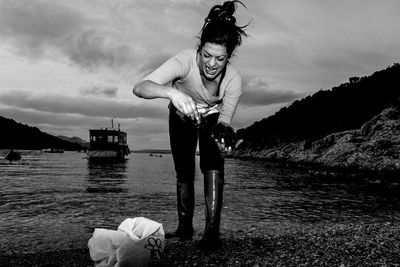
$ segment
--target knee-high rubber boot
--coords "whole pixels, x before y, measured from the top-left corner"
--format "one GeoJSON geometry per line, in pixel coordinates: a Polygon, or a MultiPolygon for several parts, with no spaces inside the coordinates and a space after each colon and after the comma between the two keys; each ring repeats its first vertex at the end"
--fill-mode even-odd
{"type": "Polygon", "coordinates": [[[168,233],[166,233],[165,238],[169,239],[170,238],[174,238],[176,237],[182,240],[191,240],[194,232],[192,223],[194,210],[194,183],[177,183],[177,203],[178,217],[179,223],[176,231],[168,233]]]}
{"type": "Polygon", "coordinates": [[[220,222],[223,197],[224,173],[221,171],[216,170],[212,170],[205,173],[204,178],[204,191],[206,207],[206,221],[204,233],[203,237],[201,241],[200,246],[204,249],[214,249],[219,248],[221,244],[219,236],[220,222]]]}

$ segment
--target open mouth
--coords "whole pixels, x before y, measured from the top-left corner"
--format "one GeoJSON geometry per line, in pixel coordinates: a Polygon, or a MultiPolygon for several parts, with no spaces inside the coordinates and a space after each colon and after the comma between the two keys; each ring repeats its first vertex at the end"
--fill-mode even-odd
{"type": "Polygon", "coordinates": [[[215,75],[217,73],[218,69],[216,68],[211,68],[206,66],[205,69],[206,69],[206,73],[210,75],[215,75]]]}

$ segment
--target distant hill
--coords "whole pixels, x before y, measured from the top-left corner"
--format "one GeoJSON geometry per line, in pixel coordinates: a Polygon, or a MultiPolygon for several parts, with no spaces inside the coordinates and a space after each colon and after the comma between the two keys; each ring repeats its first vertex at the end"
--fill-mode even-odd
{"type": "Polygon", "coordinates": [[[340,132],[353,129],[358,129],[366,122],[388,107],[399,103],[400,95],[400,64],[397,63],[381,71],[378,71],[367,77],[351,77],[348,82],[340,85],[329,90],[321,90],[314,94],[305,98],[296,101],[288,107],[284,107],[275,114],[269,117],[256,122],[249,127],[240,129],[237,131],[239,138],[244,140],[240,146],[241,150],[249,149],[254,151],[258,151],[281,145],[286,143],[297,142],[307,140],[309,145],[314,141],[336,132],[340,132]]]}
{"type": "Polygon", "coordinates": [[[57,136],[58,138],[68,141],[72,143],[77,143],[87,148],[89,148],[89,144],[91,144],[85,140],[82,139],[78,137],[70,137],[59,135],[61,136],[57,136]]]}
{"type": "Polygon", "coordinates": [[[71,142],[49,134],[43,132],[37,128],[26,125],[15,121],[11,119],[0,116],[0,148],[7,149],[13,148],[16,149],[37,149],[54,148],[68,150],[84,150],[86,147],[79,143],[75,142],[71,142]]]}

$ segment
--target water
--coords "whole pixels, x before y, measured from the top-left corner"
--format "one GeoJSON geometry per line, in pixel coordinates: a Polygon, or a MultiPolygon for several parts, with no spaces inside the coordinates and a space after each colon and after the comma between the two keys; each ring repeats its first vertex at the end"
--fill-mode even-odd
{"type": "MultiPolygon", "coordinates": [[[[146,154],[132,154],[128,161],[117,164],[90,164],[83,153],[67,152],[60,154],[42,153],[38,151],[22,151],[22,160],[11,163],[3,159],[7,151],[3,150],[0,155],[0,251],[10,251],[33,252],[80,247],[90,238],[95,228],[116,229],[124,219],[142,216],[163,223],[165,230],[173,230],[176,226],[176,216],[175,174],[171,155],[153,156],[146,154]]],[[[320,223],[335,223],[400,221],[400,198],[395,194],[390,195],[371,188],[358,181],[346,181],[346,179],[329,179],[318,177],[312,177],[305,171],[283,169],[261,160],[226,159],[226,182],[221,226],[222,230],[233,229],[247,231],[251,229],[266,229],[271,231],[288,226],[298,227],[320,223]]],[[[204,223],[203,181],[199,169],[196,173],[196,206],[194,220],[194,226],[198,233],[202,231],[204,223]]]]}

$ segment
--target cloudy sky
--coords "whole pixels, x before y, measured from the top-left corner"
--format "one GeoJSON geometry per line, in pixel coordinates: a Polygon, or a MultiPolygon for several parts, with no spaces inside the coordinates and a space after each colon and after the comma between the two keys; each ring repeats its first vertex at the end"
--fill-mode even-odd
{"type": "MultiPolygon", "coordinates": [[[[43,131],[56,135],[77,136],[88,141],[88,129],[111,126],[111,117],[127,132],[131,149],[156,148],[168,148],[167,100],[145,100],[135,97],[131,91],[133,85],[142,77],[169,57],[186,48],[196,48],[197,36],[210,7],[223,1],[201,0],[68,0],[63,1],[45,0],[0,0],[0,115],[39,128],[43,131]]],[[[322,89],[329,89],[347,81],[349,77],[369,75],[400,61],[400,0],[243,0],[248,9],[238,8],[237,19],[240,25],[250,24],[247,28],[248,36],[232,61],[244,77],[244,93],[233,122],[236,129],[248,126],[256,121],[273,114],[282,107],[322,89]]]]}

